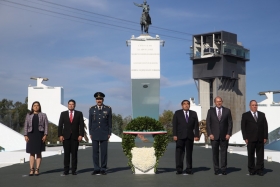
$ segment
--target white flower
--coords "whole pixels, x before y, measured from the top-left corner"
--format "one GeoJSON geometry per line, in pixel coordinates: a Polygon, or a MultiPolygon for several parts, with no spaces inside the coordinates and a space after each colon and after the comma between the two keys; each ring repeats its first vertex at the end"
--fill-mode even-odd
{"type": "Polygon", "coordinates": [[[147,148],[145,147],[141,148],[133,147],[131,151],[132,155],[132,163],[134,166],[134,167],[143,172],[146,172],[153,168],[154,168],[155,164],[156,164],[156,160],[155,151],[154,147],[147,148]]]}

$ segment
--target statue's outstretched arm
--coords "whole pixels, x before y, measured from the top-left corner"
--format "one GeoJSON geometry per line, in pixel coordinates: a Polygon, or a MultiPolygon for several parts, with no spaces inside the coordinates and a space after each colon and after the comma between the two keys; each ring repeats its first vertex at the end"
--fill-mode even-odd
{"type": "Polygon", "coordinates": [[[142,7],[142,4],[138,4],[134,2],[134,6],[135,5],[139,7],[142,7]]]}

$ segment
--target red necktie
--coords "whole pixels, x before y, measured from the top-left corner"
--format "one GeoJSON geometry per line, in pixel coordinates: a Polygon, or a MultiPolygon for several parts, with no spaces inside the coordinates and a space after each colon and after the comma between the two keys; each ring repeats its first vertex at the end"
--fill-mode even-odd
{"type": "Polygon", "coordinates": [[[72,111],[70,111],[70,121],[72,124],[73,118],[72,113],[74,112],[72,111]]]}

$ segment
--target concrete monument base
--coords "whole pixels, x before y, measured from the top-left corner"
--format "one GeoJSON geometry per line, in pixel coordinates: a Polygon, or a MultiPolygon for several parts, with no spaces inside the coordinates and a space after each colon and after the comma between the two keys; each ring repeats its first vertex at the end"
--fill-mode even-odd
{"type": "Polygon", "coordinates": [[[135,169],[135,174],[155,174],[154,169],[154,168],[151,169],[146,172],[143,172],[139,170],[136,168],[135,169]]]}

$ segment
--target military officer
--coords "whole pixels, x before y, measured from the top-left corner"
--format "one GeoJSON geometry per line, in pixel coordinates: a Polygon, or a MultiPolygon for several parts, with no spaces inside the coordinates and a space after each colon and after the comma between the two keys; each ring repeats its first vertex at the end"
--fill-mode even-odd
{"type": "Polygon", "coordinates": [[[105,95],[101,92],[97,92],[93,95],[96,99],[96,105],[92,106],[89,111],[89,131],[92,142],[93,158],[94,170],[91,175],[106,175],[107,161],[107,153],[108,141],[111,135],[112,127],[112,110],[110,106],[107,106],[103,104],[105,95]],[[100,148],[101,156],[101,164],[100,166],[99,159],[99,150],[100,148]]]}

